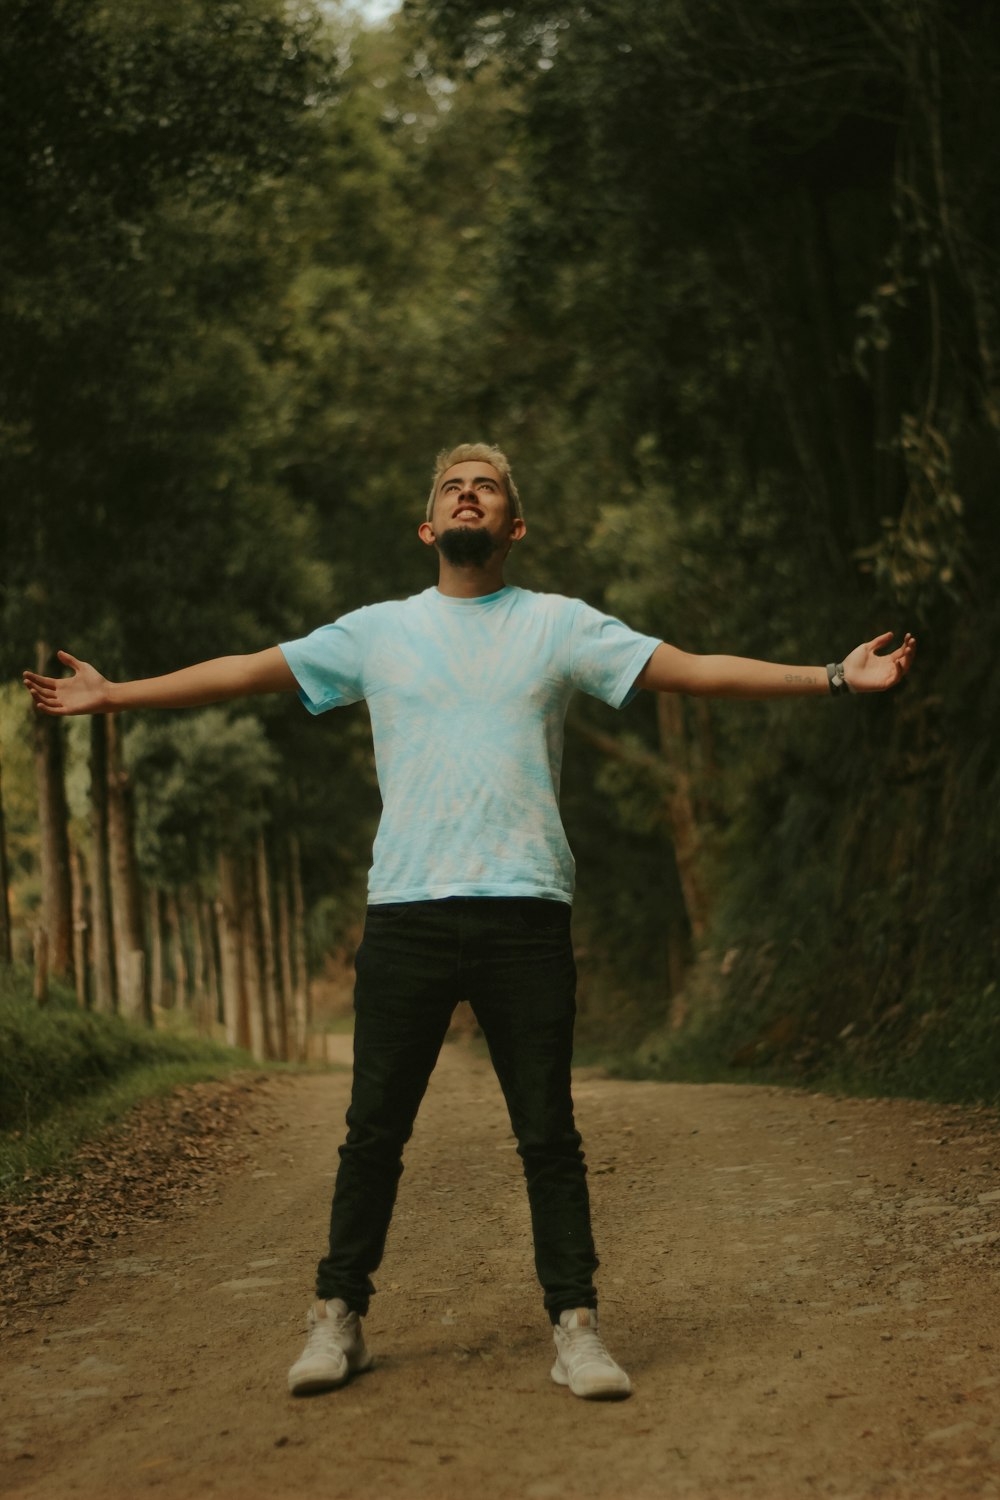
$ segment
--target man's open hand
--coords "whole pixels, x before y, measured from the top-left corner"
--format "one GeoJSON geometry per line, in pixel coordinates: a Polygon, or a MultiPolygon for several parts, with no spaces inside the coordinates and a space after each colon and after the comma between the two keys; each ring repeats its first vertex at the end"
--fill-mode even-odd
{"type": "Polygon", "coordinates": [[[110,708],[109,683],[92,665],[81,661],[64,651],[57,651],[58,659],[72,670],[72,676],[61,678],[46,677],[30,671],[23,673],[23,683],[31,695],[37,709],[46,714],[60,716],[107,712],[110,708]]]}
{"type": "Polygon", "coordinates": [[[891,642],[893,633],[887,632],[882,635],[855,648],[843,661],[844,675],[850,689],[858,693],[880,692],[892,687],[908,673],[914,657],[917,641],[907,632],[899,649],[885,655],[876,654],[891,642]]]}

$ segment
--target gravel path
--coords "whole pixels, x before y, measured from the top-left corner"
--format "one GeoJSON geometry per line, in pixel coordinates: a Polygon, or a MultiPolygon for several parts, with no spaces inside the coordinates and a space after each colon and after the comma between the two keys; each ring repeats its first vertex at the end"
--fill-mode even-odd
{"type": "Polygon", "coordinates": [[[623,1082],[581,1072],[575,1090],[587,1150],[600,1251],[603,1333],[635,1384],[633,1399],[619,1405],[582,1403],[550,1382],[551,1340],[533,1277],[526,1201],[498,1088],[488,1067],[467,1044],[446,1046],[409,1150],[396,1220],[366,1331],[378,1366],[341,1391],[297,1402],[285,1395],[285,1370],[298,1353],[347,1099],[348,1073],[274,1077],[250,1089],[227,1152],[159,1217],[92,1239],[90,1258],[70,1286],[43,1256],[31,1296],[8,1321],[0,1386],[0,1492],[10,1500],[190,1500],[203,1495],[233,1500],[681,1500],[800,1500],[804,1497],[1000,1497],[1000,1144],[995,1116],[898,1101],[856,1101],[774,1089],[623,1082]]]}

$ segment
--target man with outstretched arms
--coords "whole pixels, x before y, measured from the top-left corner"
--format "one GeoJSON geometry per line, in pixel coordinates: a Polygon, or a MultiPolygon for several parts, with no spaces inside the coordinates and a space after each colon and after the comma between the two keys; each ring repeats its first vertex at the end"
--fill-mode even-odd
{"type": "Polygon", "coordinates": [[[579,601],[505,585],[504,561],[527,527],[507,458],[495,447],[468,443],[439,455],[420,539],[438,552],[438,584],[409,599],[361,608],[301,639],[251,655],[218,658],[154,679],[113,683],[65,652],[59,656],[72,675],[57,680],[26,672],[24,681],[40,711],[56,715],[206,704],[250,694],[296,690],[311,714],[365,699],[370,710],[383,812],[374,848],[365,931],[357,957],[354,1081],[332,1204],[328,1251],[320,1261],[306,1349],[288,1374],[295,1395],[338,1386],[372,1362],[361,1333],[394,1206],[402,1154],[456,1003],[469,997],[506,1099],[527,1182],[537,1271],[557,1348],[551,1378],[582,1398],[621,1398],[631,1393],[629,1378],[608,1353],[598,1331],[595,1254],[581,1141],[575,1127],[570,1082],[576,982],[569,925],[575,867],[557,810],[564,716],[576,688],[623,708],[640,689],[728,697],[761,698],[884,691],[907,673],[916,647],[912,637],[884,656],[891,635],[879,636],[830,666],[789,666],[732,656],[691,654],[633,630],[579,601]]]}

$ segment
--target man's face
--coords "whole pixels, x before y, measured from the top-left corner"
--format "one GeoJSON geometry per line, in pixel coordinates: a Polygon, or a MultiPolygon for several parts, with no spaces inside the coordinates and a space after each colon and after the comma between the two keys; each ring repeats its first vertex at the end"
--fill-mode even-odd
{"type": "Polygon", "coordinates": [[[419,527],[420,538],[428,545],[438,545],[449,560],[483,565],[493,553],[508,550],[510,544],[524,535],[524,521],[511,516],[509,500],[500,474],[494,466],[481,460],[468,460],[456,464],[445,471],[438,482],[431,519],[419,527]]]}

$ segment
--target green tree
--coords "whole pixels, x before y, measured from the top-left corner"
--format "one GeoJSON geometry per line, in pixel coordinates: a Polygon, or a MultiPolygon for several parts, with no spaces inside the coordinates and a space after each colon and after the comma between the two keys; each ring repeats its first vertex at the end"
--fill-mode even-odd
{"type": "MultiPolygon", "coordinates": [[[[941,0],[898,0],[879,8],[859,4],[618,1],[586,10],[532,3],[500,12],[478,3],[412,0],[407,12],[433,30],[455,77],[502,72],[520,104],[507,140],[521,161],[518,204],[498,244],[508,320],[525,330],[525,379],[540,380],[527,461],[575,555],[552,554],[566,580],[684,646],[817,656],[818,644],[864,635],[883,621],[916,625],[935,647],[920,671],[921,686],[863,716],[834,721],[781,708],[685,711],[664,745],[673,786],[689,772],[715,944],[744,954],[713,1023],[718,1047],[761,1061],[782,1053],[815,1068],[841,1048],[886,1069],[887,1015],[905,1015],[908,1043],[896,1055],[929,1056],[947,1025],[926,997],[943,984],[981,1038],[980,977],[997,958],[972,937],[990,928],[980,871],[996,858],[996,828],[972,809],[992,804],[997,762],[967,718],[970,701],[989,715],[997,698],[995,655],[973,643],[997,638],[995,551],[990,499],[997,480],[996,159],[983,143],[994,132],[998,38],[988,7],[941,0]],[[589,477],[584,505],[569,506],[565,476],[577,463],[589,477]],[[959,856],[953,830],[961,806],[972,830],[959,856]],[[836,1003],[819,1000],[834,964],[839,976],[836,1003]],[[953,959],[956,932],[968,933],[960,974],[953,959]],[[942,947],[929,934],[950,931],[948,969],[942,947]],[[782,1044],[766,1042],[776,1012],[782,1044]]],[[[615,780],[621,812],[638,796],[641,754],[632,781],[615,780]]]]}
{"type": "MultiPolygon", "coordinates": [[[[48,3],[14,6],[0,48],[5,131],[0,156],[6,230],[0,247],[3,423],[0,433],[0,476],[13,504],[3,512],[3,663],[13,672],[32,659],[35,639],[63,641],[115,673],[147,674],[185,657],[256,645],[301,627],[302,609],[324,586],[323,570],[307,554],[308,519],[275,479],[273,449],[283,419],[281,387],[269,374],[275,286],[282,286],[294,248],[281,232],[283,178],[307,166],[315,122],[333,92],[332,69],[316,16],[253,0],[215,6],[180,0],[147,8],[48,3]]],[[[39,732],[43,826],[61,827],[60,725],[39,732]]],[[[47,897],[52,931],[69,929],[66,881],[61,904],[47,897]]],[[[119,819],[118,864],[128,865],[129,827],[119,819]]],[[[45,857],[45,890],[55,892],[58,859],[45,857]]],[[[138,942],[136,922],[129,922],[129,948],[138,942]]]]}

